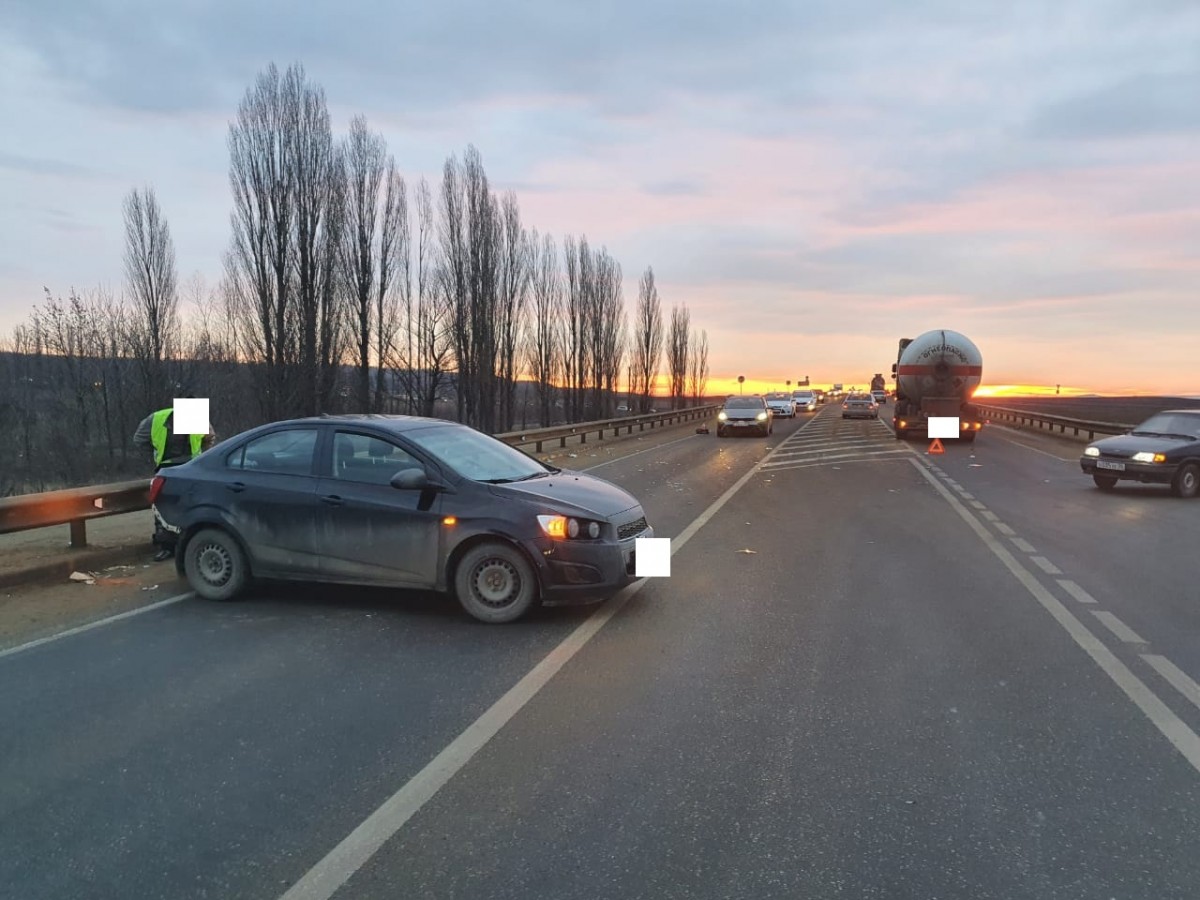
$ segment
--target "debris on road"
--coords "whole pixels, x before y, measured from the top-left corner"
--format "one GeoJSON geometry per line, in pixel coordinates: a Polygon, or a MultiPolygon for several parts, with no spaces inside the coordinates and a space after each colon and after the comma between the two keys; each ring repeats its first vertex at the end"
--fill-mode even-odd
{"type": "Polygon", "coordinates": [[[82,583],[91,584],[95,584],[95,576],[89,573],[85,573],[77,571],[70,573],[69,580],[82,583]]]}
{"type": "Polygon", "coordinates": [[[757,554],[757,551],[750,549],[742,549],[735,552],[742,554],[746,554],[750,555],[757,554]]]}

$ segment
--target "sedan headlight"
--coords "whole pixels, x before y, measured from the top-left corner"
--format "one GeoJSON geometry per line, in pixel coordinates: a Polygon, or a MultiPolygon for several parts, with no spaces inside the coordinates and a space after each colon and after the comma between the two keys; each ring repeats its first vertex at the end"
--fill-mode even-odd
{"type": "Polygon", "coordinates": [[[1160,463],[1165,462],[1166,458],[1164,454],[1148,452],[1138,452],[1132,457],[1132,461],[1144,463],[1160,463]]]}
{"type": "Polygon", "coordinates": [[[1084,451],[1084,455],[1090,457],[1100,457],[1100,451],[1098,448],[1089,446],[1084,451]]]}
{"type": "Polygon", "coordinates": [[[560,515],[539,515],[537,519],[544,533],[548,536],[555,539],[576,539],[585,538],[595,539],[601,536],[601,526],[599,522],[560,515]]]}
{"type": "Polygon", "coordinates": [[[725,411],[721,411],[718,415],[718,421],[726,421],[728,417],[725,411]]]}
{"type": "Polygon", "coordinates": [[[758,421],[764,421],[768,418],[768,413],[764,411],[759,413],[756,417],[758,421]]]}

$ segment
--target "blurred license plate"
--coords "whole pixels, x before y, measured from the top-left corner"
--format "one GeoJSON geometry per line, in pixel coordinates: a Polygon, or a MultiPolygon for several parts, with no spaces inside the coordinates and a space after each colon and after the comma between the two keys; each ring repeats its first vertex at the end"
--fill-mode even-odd
{"type": "Polygon", "coordinates": [[[735,427],[747,427],[750,423],[746,421],[737,421],[734,423],[735,427]]]}
{"type": "Polygon", "coordinates": [[[1105,461],[1101,460],[1096,462],[1097,468],[1119,471],[1125,471],[1125,464],[1123,463],[1105,461]]]}

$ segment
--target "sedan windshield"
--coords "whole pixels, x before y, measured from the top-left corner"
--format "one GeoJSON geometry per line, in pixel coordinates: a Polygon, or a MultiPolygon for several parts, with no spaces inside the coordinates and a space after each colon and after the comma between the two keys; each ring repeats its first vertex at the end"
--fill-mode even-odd
{"type": "Polygon", "coordinates": [[[726,409],[764,409],[764,404],[763,400],[759,398],[740,397],[738,398],[731,398],[726,401],[725,406],[726,409]]]}
{"type": "Polygon", "coordinates": [[[1160,413],[1152,417],[1140,425],[1132,433],[1136,435],[1154,435],[1188,437],[1195,438],[1200,437],[1200,414],[1178,413],[1160,413]]]}
{"type": "Polygon", "coordinates": [[[462,476],[476,482],[503,483],[540,477],[560,470],[546,465],[493,437],[463,426],[448,425],[417,429],[404,434],[405,438],[432,455],[462,476]]]}

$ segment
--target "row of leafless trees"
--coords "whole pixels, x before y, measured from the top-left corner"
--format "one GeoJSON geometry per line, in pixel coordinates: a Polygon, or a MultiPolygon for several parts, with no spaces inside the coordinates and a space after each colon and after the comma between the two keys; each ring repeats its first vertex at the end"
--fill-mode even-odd
{"type": "Polygon", "coordinates": [[[708,375],[707,336],[693,329],[685,304],[664,313],[651,268],[642,274],[633,317],[627,317],[621,266],[606,250],[570,234],[560,242],[523,224],[515,194],[493,191],[476,148],[447,160],[436,193],[424,178],[410,191],[383,139],[359,116],[341,140],[333,135],[324,94],[297,65],[284,72],[270,65],[247,92],[229,129],[232,234],[221,284],[211,291],[197,277],[181,288],[168,222],[152,188],[134,189],[125,201],[126,287],[123,297],[106,290],[59,299],[49,291],[5,349],[0,393],[0,444],[20,457],[0,492],[85,481],[142,464],[130,458],[129,437],[141,417],[184,393],[212,397],[214,426],[226,434],[265,420],[339,411],[404,412],[455,418],[490,432],[612,415],[625,397],[637,411],[650,409],[662,380],[675,407],[704,397],[708,375]]]}

